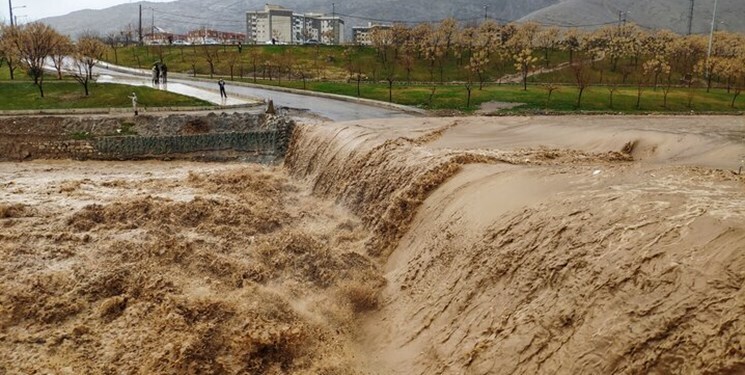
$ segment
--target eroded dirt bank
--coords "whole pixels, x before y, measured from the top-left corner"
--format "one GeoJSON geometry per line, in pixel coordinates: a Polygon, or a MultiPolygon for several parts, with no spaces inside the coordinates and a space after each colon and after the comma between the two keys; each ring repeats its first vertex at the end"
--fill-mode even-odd
{"type": "Polygon", "coordinates": [[[745,178],[734,173],[745,155],[742,118],[525,118],[517,119],[438,119],[416,124],[410,121],[360,122],[301,129],[287,163],[294,176],[309,180],[317,194],[339,201],[357,213],[376,235],[366,246],[385,266],[387,283],[382,308],[367,318],[366,345],[371,348],[370,364],[382,374],[687,373],[739,373],[745,371],[745,201],[745,178]]]}

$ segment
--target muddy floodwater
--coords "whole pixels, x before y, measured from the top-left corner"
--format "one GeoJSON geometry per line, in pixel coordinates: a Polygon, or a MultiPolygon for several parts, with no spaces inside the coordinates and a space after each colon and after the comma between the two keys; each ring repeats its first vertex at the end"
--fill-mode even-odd
{"type": "Polygon", "coordinates": [[[744,121],[741,117],[563,117],[397,119],[297,125],[283,165],[146,161],[121,162],[52,160],[0,163],[0,374],[440,374],[533,374],[742,373],[745,368],[745,178],[737,169],[745,163],[744,121]]]}
{"type": "Polygon", "coordinates": [[[281,169],[255,165],[170,162],[104,162],[36,161],[1,164],[0,231],[0,372],[5,373],[277,373],[297,368],[306,373],[321,373],[323,368],[353,368],[346,350],[355,314],[377,307],[377,291],[384,282],[374,263],[360,250],[368,235],[359,220],[334,204],[311,197],[300,184],[292,183],[281,169]]]}

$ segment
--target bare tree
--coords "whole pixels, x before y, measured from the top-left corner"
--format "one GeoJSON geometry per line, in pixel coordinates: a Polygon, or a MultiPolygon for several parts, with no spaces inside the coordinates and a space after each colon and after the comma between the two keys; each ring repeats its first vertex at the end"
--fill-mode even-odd
{"type": "Polygon", "coordinates": [[[107,34],[104,39],[109,48],[111,48],[114,54],[115,60],[115,64],[118,64],[118,53],[117,51],[121,44],[121,34],[112,31],[107,34]]]}
{"type": "Polygon", "coordinates": [[[545,107],[548,108],[550,104],[551,97],[553,92],[559,90],[559,86],[553,83],[547,83],[540,86],[547,92],[547,98],[545,107]]]}
{"type": "Polygon", "coordinates": [[[217,50],[213,48],[206,44],[202,45],[202,51],[204,59],[208,63],[210,71],[210,78],[213,78],[215,71],[215,61],[217,57],[217,50]]]}
{"type": "Polygon", "coordinates": [[[472,74],[468,74],[466,82],[465,81],[464,86],[467,92],[467,95],[466,108],[470,108],[470,105],[472,93],[473,81],[471,75],[472,74]]]}
{"type": "Polygon", "coordinates": [[[583,93],[590,84],[590,68],[587,64],[583,59],[577,59],[570,65],[573,74],[578,91],[577,101],[575,106],[577,110],[581,108],[581,106],[583,93]]]}
{"type": "Polygon", "coordinates": [[[256,83],[257,81],[257,70],[259,62],[262,58],[262,53],[259,47],[254,46],[249,48],[249,61],[252,66],[253,78],[253,82],[256,83]]]}
{"type": "Polygon", "coordinates": [[[62,71],[64,67],[64,63],[65,59],[69,57],[73,53],[75,48],[72,42],[68,36],[64,36],[60,35],[61,40],[60,41],[53,50],[50,57],[57,73],[57,79],[60,80],[62,79],[62,71]]]}
{"type": "Polygon", "coordinates": [[[312,70],[313,70],[311,65],[307,63],[300,63],[295,66],[294,71],[295,75],[302,80],[303,84],[303,90],[307,89],[307,85],[306,83],[308,78],[312,77],[312,70]]]}
{"type": "Polygon", "coordinates": [[[609,93],[609,108],[613,109],[614,107],[613,101],[614,95],[618,90],[618,84],[614,83],[609,83],[606,87],[609,93]]]}
{"type": "Polygon", "coordinates": [[[240,56],[238,52],[233,51],[229,52],[228,51],[225,61],[225,63],[228,68],[230,75],[230,81],[234,80],[234,74],[235,68],[240,62],[240,56]]]}
{"type": "Polygon", "coordinates": [[[89,84],[93,77],[93,68],[102,57],[106,50],[106,46],[98,39],[91,37],[83,37],[76,43],[74,58],[74,65],[76,69],[72,76],[83,86],[86,97],[89,95],[89,84]]]}
{"type": "Polygon", "coordinates": [[[14,40],[17,36],[17,31],[9,26],[0,25],[0,62],[4,61],[8,67],[10,80],[14,80],[15,76],[15,71],[19,63],[20,57],[14,40]]]}
{"type": "Polygon", "coordinates": [[[56,31],[44,23],[34,22],[19,27],[15,27],[13,32],[17,32],[14,42],[19,54],[21,63],[26,67],[28,76],[34,80],[34,84],[39,88],[40,96],[44,97],[43,85],[44,79],[44,65],[46,58],[50,56],[61,39],[56,31]]]}

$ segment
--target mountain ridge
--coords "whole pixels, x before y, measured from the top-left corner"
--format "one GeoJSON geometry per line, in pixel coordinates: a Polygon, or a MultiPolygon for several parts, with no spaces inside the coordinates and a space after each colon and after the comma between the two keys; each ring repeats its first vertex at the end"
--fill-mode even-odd
{"type": "MultiPolygon", "coordinates": [[[[503,22],[514,21],[535,21],[545,25],[594,27],[618,22],[620,12],[630,21],[650,29],[665,28],[683,34],[687,33],[690,0],[664,0],[652,2],[640,2],[633,0],[526,0],[522,1],[476,0],[458,0],[432,2],[425,0],[350,0],[340,1],[332,7],[328,0],[285,0],[271,2],[301,13],[310,12],[334,14],[344,18],[348,36],[353,26],[364,25],[370,22],[400,21],[409,23],[435,21],[450,17],[465,23],[478,23],[486,17],[503,22]]],[[[63,16],[45,18],[40,21],[48,24],[64,34],[75,37],[86,31],[92,31],[103,35],[131,28],[136,30],[138,25],[139,4],[143,7],[143,33],[147,34],[151,28],[156,27],[173,32],[180,33],[204,27],[224,31],[245,32],[245,13],[249,11],[262,10],[266,2],[259,0],[215,0],[207,4],[202,0],[179,0],[165,3],[142,2],[123,4],[99,10],[79,10],[63,16]]],[[[742,0],[719,0],[720,6],[717,28],[731,31],[745,31],[745,18],[739,17],[745,5],[736,3],[742,0]]],[[[711,18],[711,5],[695,0],[693,33],[708,33],[711,18]]]]}

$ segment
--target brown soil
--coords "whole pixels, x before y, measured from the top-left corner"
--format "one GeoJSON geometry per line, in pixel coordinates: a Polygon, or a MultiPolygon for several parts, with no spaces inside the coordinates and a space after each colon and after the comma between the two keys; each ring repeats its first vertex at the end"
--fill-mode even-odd
{"type": "Polygon", "coordinates": [[[300,126],[283,169],[240,164],[52,162],[0,163],[0,373],[308,374],[721,373],[745,372],[745,177],[735,172],[745,157],[742,118],[581,117],[404,119],[300,126]]]}
{"type": "Polygon", "coordinates": [[[24,140],[32,140],[38,138],[48,139],[52,138],[67,139],[74,135],[90,137],[135,134],[142,136],[187,135],[206,133],[244,132],[267,126],[280,121],[287,121],[282,117],[269,117],[262,115],[254,115],[246,113],[220,114],[211,113],[207,115],[192,115],[178,114],[163,116],[111,116],[107,115],[95,116],[70,116],[66,117],[52,116],[28,116],[0,117],[0,135],[4,137],[14,136],[24,140]]]}

